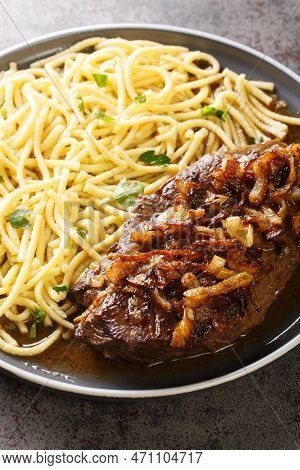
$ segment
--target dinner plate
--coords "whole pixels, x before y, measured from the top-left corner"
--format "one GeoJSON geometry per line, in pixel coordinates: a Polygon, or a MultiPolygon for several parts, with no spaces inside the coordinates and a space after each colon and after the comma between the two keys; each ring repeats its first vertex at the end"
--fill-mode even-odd
{"type": "MultiPolygon", "coordinates": [[[[50,368],[48,357],[27,359],[10,356],[0,352],[0,366],[2,370],[19,378],[37,385],[69,393],[96,397],[139,398],[165,396],[190,392],[214,386],[235,379],[253,371],[271,362],[296,346],[300,343],[299,322],[300,316],[299,269],[283,293],[279,296],[270,309],[264,322],[233,345],[213,354],[204,354],[194,358],[146,367],[136,366],[121,362],[104,360],[100,358],[96,368],[89,368],[87,363],[77,362],[73,368],[72,357],[80,346],[75,344],[60,345],[60,360],[56,360],[56,365],[50,368]]],[[[49,34],[5,50],[0,55],[0,69],[6,68],[9,62],[14,61],[22,68],[39,58],[43,58],[67,47],[82,39],[97,35],[109,37],[122,37],[129,40],[146,39],[168,44],[185,46],[191,49],[199,49],[215,56],[223,68],[228,67],[237,72],[257,80],[268,80],[274,82],[280,98],[288,102],[290,111],[297,112],[300,108],[300,77],[276,61],[250,48],[221,37],[193,30],[162,25],[126,24],[97,25],[72,29],[49,34]]]]}

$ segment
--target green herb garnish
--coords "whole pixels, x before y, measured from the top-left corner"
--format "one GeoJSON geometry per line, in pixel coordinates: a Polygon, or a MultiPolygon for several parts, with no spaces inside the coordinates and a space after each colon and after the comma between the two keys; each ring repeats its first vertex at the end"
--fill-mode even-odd
{"type": "Polygon", "coordinates": [[[28,215],[32,212],[26,209],[21,208],[8,215],[8,219],[13,228],[27,228],[31,226],[30,222],[28,220],[24,215],[28,215]]]}
{"type": "Polygon", "coordinates": [[[56,285],[58,286],[53,286],[53,291],[54,289],[57,293],[62,292],[66,292],[68,291],[68,287],[65,285],[56,285]]]}
{"type": "Polygon", "coordinates": [[[144,95],[139,95],[135,97],[135,100],[134,98],[135,103],[140,104],[142,104],[146,102],[146,96],[144,95]]]}
{"type": "Polygon", "coordinates": [[[96,110],[95,115],[104,121],[110,121],[114,119],[112,116],[109,116],[105,115],[105,113],[101,111],[97,111],[96,110]]]}
{"type": "Polygon", "coordinates": [[[12,332],[16,330],[17,328],[15,324],[13,322],[9,321],[7,324],[6,329],[10,332],[12,332]]]}
{"type": "Polygon", "coordinates": [[[4,178],[1,174],[0,176],[0,182],[3,182],[4,180],[4,178]]]}
{"type": "Polygon", "coordinates": [[[208,116],[215,116],[222,120],[223,121],[225,121],[228,114],[228,111],[209,106],[206,106],[201,109],[200,110],[200,115],[201,117],[208,116]]]}
{"type": "Polygon", "coordinates": [[[78,234],[81,238],[86,239],[87,233],[84,229],[78,228],[76,228],[76,230],[78,234]]]}
{"type": "Polygon", "coordinates": [[[85,117],[87,114],[85,110],[85,106],[84,101],[81,95],[79,93],[76,98],[80,101],[78,105],[79,110],[84,114],[85,117]]]}
{"type": "Polygon", "coordinates": [[[35,339],[37,335],[37,325],[39,325],[43,324],[46,317],[46,312],[41,309],[38,307],[36,307],[34,311],[33,309],[31,312],[33,320],[33,322],[30,328],[29,333],[30,338],[35,339]]]}
{"type": "Polygon", "coordinates": [[[99,73],[95,74],[92,74],[93,77],[99,88],[105,87],[107,86],[108,78],[107,74],[104,74],[99,73]]]}
{"type": "Polygon", "coordinates": [[[138,195],[144,192],[144,186],[140,183],[136,182],[129,185],[125,185],[125,179],[123,179],[118,185],[115,190],[113,196],[113,200],[123,205],[125,209],[127,209],[134,204],[137,195],[138,195]]]}
{"type": "Polygon", "coordinates": [[[264,138],[261,136],[257,137],[249,137],[248,141],[249,145],[259,144],[263,142],[264,142],[264,138]]]}
{"type": "Polygon", "coordinates": [[[37,335],[37,330],[35,321],[34,324],[33,322],[30,328],[29,333],[30,338],[35,339],[37,335]]]}
{"type": "Polygon", "coordinates": [[[140,155],[139,160],[150,165],[166,166],[166,165],[170,164],[171,160],[166,154],[161,154],[155,155],[155,151],[153,150],[149,150],[140,155]]]}

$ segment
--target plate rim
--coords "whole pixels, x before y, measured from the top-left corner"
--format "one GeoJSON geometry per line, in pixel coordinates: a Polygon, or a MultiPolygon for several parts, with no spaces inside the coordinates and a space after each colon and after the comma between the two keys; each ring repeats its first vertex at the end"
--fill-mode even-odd
{"type": "MultiPolygon", "coordinates": [[[[20,368],[7,362],[0,358],[0,368],[18,378],[42,387],[75,395],[103,398],[118,398],[122,399],[143,398],[155,398],[190,393],[223,384],[249,374],[272,362],[300,344],[300,332],[296,337],[266,356],[254,362],[235,371],[216,378],[181,386],[145,390],[141,389],[137,390],[107,389],[57,381],[20,368]]],[[[105,24],[96,24],[65,29],[42,35],[32,39],[22,41],[16,45],[6,48],[0,52],[0,59],[9,54],[13,54],[29,47],[35,54],[34,47],[50,40],[67,38],[75,34],[98,32],[110,30],[127,29],[136,30],[134,29],[153,30],[191,35],[203,39],[212,40],[232,47],[243,52],[249,53],[280,70],[300,84],[300,76],[289,68],[265,54],[238,42],[221,36],[189,28],[153,23],[109,23],[105,24]]]]}

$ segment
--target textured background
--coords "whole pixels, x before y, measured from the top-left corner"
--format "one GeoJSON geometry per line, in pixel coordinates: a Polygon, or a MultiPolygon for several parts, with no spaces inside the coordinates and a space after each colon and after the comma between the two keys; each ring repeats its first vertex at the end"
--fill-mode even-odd
{"type": "MultiPolygon", "coordinates": [[[[144,402],[120,403],[96,402],[65,397],[44,391],[34,400],[37,390],[0,374],[0,400],[1,404],[0,449],[153,449],[164,448],[233,449],[292,449],[299,448],[300,435],[299,352],[298,348],[249,377],[209,390],[183,397],[144,402]]],[[[15,44],[23,40],[20,31],[26,39],[60,29],[91,24],[117,22],[154,22],[189,27],[225,36],[265,52],[299,73],[300,69],[299,30],[300,8],[298,0],[146,0],[3,0],[11,18],[5,13],[0,3],[0,27],[1,49],[15,44]]]]}

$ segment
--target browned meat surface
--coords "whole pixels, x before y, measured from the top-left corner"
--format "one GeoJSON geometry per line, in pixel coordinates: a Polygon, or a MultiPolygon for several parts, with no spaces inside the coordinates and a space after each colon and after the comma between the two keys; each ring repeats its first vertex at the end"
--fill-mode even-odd
{"type": "Polygon", "coordinates": [[[74,285],[73,292],[78,302],[89,308],[79,319],[75,334],[77,338],[95,347],[107,357],[121,357],[133,361],[156,361],[193,354],[204,349],[215,350],[233,342],[243,333],[261,322],[274,298],[284,287],[299,260],[300,217],[299,212],[300,146],[271,142],[231,152],[223,150],[205,157],[171,180],[153,195],[139,197],[125,226],[124,233],[114,253],[108,254],[101,265],[93,264],[74,285]]]}

